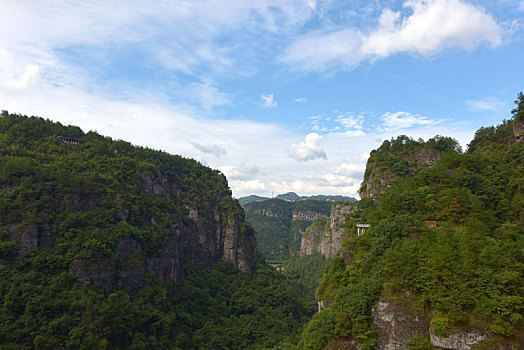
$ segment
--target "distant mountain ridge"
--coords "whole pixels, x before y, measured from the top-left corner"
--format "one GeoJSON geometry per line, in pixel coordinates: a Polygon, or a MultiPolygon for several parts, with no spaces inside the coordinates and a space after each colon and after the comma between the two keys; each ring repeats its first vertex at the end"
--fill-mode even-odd
{"type": "MultiPolygon", "coordinates": [[[[296,201],[310,199],[314,200],[327,201],[357,201],[357,199],[353,197],[338,195],[322,195],[304,196],[300,196],[294,192],[288,192],[288,193],[276,195],[275,199],[279,199],[287,201],[296,201]]],[[[247,196],[238,198],[241,205],[253,202],[267,200],[272,198],[255,195],[251,195],[247,196]]]]}
{"type": "Polygon", "coordinates": [[[279,262],[287,260],[291,255],[299,252],[302,233],[317,219],[323,217],[329,217],[331,210],[332,202],[330,201],[309,199],[290,201],[275,198],[265,200],[243,203],[242,206],[244,210],[246,220],[255,230],[255,235],[257,242],[257,247],[264,257],[270,260],[279,262]]]}

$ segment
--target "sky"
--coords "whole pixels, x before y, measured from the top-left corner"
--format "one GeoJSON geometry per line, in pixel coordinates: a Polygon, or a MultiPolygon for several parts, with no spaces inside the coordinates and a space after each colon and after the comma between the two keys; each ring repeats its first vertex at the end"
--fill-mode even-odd
{"type": "Polygon", "coordinates": [[[253,194],[265,196],[293,191],[301,195],[336,194],[357,197],[368,154],[385,140],[402,134],[426,140],[438,134],[456,138],[465,150],[478,127],[497,124],[510,118],[517,92],[524,91],[524,0],[233,0],[80,1],[52,0],[0,0],[0,109],[19,114],[39,116],[125,141],[194,159],[225,174],[235,197],[253,194]]]}

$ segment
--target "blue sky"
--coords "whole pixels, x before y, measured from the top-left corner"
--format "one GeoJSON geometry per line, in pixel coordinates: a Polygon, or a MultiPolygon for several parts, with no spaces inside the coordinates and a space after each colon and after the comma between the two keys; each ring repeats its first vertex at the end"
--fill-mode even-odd
{"type": "Polygon", "coordinates": [[[267,195],[292,191],[302,194],[343,194],[357,197],[368,153],[384,140],[402,134],[426,139],[438,134],[456,137],[465,148],[478,127],[496,124],[509,117],[517,92],[524,90],[523,47],[524,0],[440,0],[368,1],[264,0],[250,1],[216,0],[166,1],[26,1],[0,0],[0,108],[22,114],[35,115],[97,131],[105,135],[196,159],[225,173],[235,196],[251,194],[267,195]]]}

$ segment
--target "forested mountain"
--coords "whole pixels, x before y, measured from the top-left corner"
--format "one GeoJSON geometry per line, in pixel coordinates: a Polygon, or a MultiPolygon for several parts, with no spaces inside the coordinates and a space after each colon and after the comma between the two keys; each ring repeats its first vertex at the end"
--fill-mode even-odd
{"type": "MultiPolygon", "coordinates": [[[[279,199],[287,201],[296,201],[312,199],[314,200],[329,201],[356,201],[356,199],[352,197],[345,196],[339,195],[322,195],[304,196],[300,196],[293,192],[289,192],[284,194],[280,194],[274,197],[274,199],[279,199]]],[[[267,200],[271,198],[254,195],[242,197],[238,199],[241,205],[247,204],[251,202],[267,200]]]]}
{"type": "Polygon", "coordinates": [[[63,125],[39,118],[9,114],[4,111],[0,117],[0,349],[236,349],[271,347],[293,337],[312,311],[299,284],[291,281],[271,268],[256,264],[256,245],[253,229],[244,220],[244,213],[238,202],[233,199],[225,177],[220,173],[191,160],[104,137],[93,132],[85,133],[77,127],[63,125]]]}
{"type": "Polygon", "coordinates": [[[464,153],[452,138],[437,136],[427,141],[402,136],[386,141],[369,156],[359,203],[334,203],[310,199],[291,201],[275,199],[244,204],[244,211],[232,197],[224,175],[189,159],[140,147],[39,118],[2,113],[0,120],[0,349],[434,349],[524,349],[524,96],[520,94],[511,120],[479,129],[464,153]],[[269,259],[285,261],[283,273],[263,265],[257,258],[256,235],[259,241],[259,251],[269,259]],[[308,255],[298,255],[301,234],[315,220],[308,232],[322,238],[310,240],[308,255]],[[357,235],[357,224],[367,227],[357,235]],[[312,296],[322,270],[320,284],[312,296]]]}
{"type": "Polygon", "coordinates": [[[298,254],[300,247],[302,236],[308,226],[312,224],[315,219],[329,216],[332,202],[328,201],[314,200],[287,201],[280,199],[270,199],[263,201],[259,201],[243,204],[247,222],[254,227],[259,251],[268,261],[278,262],[282,262],[286,260],[293,254],[298,254]]]}
{"type": "Polygon", "coordinates": [[[439,136],[426,142],[414,140],[404,136],[384,142],[381,147],[371,153],[356,215],[347,218],[346,226],[352,230],[336,257],[328,262],[316,295],[323,310],[317,313],[304,329],[299,345],[300,349],[428,349],[435,347],[447,349],[524,349],[524,145],[522,141],[524,98],[520,93],[513,118],[495,127],[488,127],[479,129],[464,154],[454,140],[439,136]],[[354,227],[361,221],[371,226],[363,235],[357,236],[354,227]]]}

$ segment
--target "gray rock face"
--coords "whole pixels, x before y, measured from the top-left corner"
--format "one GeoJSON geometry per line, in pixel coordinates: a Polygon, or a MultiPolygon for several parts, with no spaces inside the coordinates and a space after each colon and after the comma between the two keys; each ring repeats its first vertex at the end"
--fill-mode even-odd
{"type": "Polygon", "coordinates": [[[78,284],[83,285],[89,282],[91,282],[98,288],[106,290],[112,290],[112,280],[115,274],[115,265],[107,259],[102,258],[97,260],[91,259],[84,259],[80,258],[73,261],[69,270],[69,271],[77,280],[78,284]]]}
{"type": "Polygon", "coordinates": [[[319,252],[327,258],[330,258],[335,256],[341,248],[343,240],[347,237],[348,233],[344,229],[343,225],[347,214],[351,213],[354,209],[354,206],[343,203],[336,203],[332,205],[330,218],[319,219],[306,229],[306,231],[302,236],[300,253],[304,255],[310,255],[315,252],[319,252]]]}
{"type": "MultiPolygon", "coordinates": [[[[368,198],[375,199],[383,194],[394,184],[399,180],[400,176],[391,168],[380,168],[376,166],[374,162],[368,162],[366,172],[370,175],[366,175],[362,184],[360,194],[361,198],[368,198]]],[[[405,175],[414,175],[423,169],[432,167],[437,163],[440,158],[441,154],[439,150],[431,148],[421,147],[410,152],[404,158],[397,161],[405,163],[408,169],[408,173],[405,175]]]]}
{"type": "Polygon", "coordinates": [[[401,350],[408,349],[408,341],[414,336],[420,334],[428,337],[428,324],[426,316],[413,314],[405,307],[398,305],[394,305],[390,300],[384,299],[380,299],[373,311],[374,325],[377,332],[377,350],[401,350]]]}
{"type": "Polygon", "coordinates": [[[18,253],[23,255],[27,254],[31,250],[36,249],[38,245],[38,230],[36,225],[9,224],[7,226],[8,237],[8,241],[13,242],[13,250],[18,253]]]}
{"type": "MultiPolygon", "coordinates": [[[[245,218],[239,207],[232,210],[227,210],[217,205],[198,200],[185,205],[191,221],[183,220],[178,213],[170,213],[171,223],[171,235],[159,252],[154,257],[148,258],[146,271],[153,271],[160,277],[177,281],[183,278],[180,259],[182,257],[197,268],[202,269],[210,268],[221,259],[230,260],[237,268],[246,273],[251,273],[254,269],[256,254],[256,242],[253,231],[240,232],[245,218]]],[[[175,184],[170,184],[166,177],[147,175],[143,177],[143,188],[146,193],[157,195],[165,195],[175,201],[180,201],[181,191],[175,184]]]]}
{"type": "Polygon", "coordinates": [[[115,254],[118,259],[116,267],[116,284],[118,288],[127,287],[132,291],[136,291],[143,285],[146,269],[145,254],[137,241],[133,239],[125,239],[118,242],[115,254]]]}
{"type": "Polygon", "coordinates": [[[524,121],[516,120],[515,119],[513,126],[514,133],[516,142],[523,142],[524,140],[524,121]]]}
{"type": "Polygon", "coordinates": [[[439,336],[434,333],[431,327],[430,337],[432,345],[439,348],[454,350],[466,350],[473,349],[474,345],[484,340],[489,338],[489,335],[483,330],[479,327],[471,326],[463,332],[451,334],[447,336],[439,336]]]}
{"type": "MultiPolygon", "coordinates": [[[[178,281],[183,278],[182,261],[190,263],[199,269],[207,269],[212,267],[222,259],[229,260],[239,269],[246,273],[253,273],[256,256],[256,242],[253,231],[244,221],[244,214],[237,201],[231,198],[225,179],[218,177],[214,184],[217,198],[206,199],[206,193],[195,194],[191,200],[183,197],[179,186],[175,183],[169,183],[167,176],[147,174],[139,177],[142,193],[152,196],[164,196],[163,200],[171,202],[170,212],[160,214],[161,219],[147,216],[148,212],[133,213],[122,195],[118,194],[110,199],[117,219],[131,226],[137,221],[144,222],[153,226],[161,224],[165,237],[160,247],[145,250],[139,238],[125,237],[115,242],[110,243],[113,247],[113,255],[108,251],[102,251],[94,257],[79,256],[72,261],[69,271],[81,285],[91,281],[95,286],[108,290],[115,288],[128,288],[135,293],[144,283],[146,274],[152,272],[161,278],[167,280],[178,281]]],[[[60,225],[58,221],[51,221],[38,226],[16,223],[6,224],[7,240],[13,243],[13,250],[21,255],[35,249],[53,249],[54,241],[52,234],[54,225],[60,225]]],[[[67,192],[53,200],[57,205],[55,212],[65,209],[70,212],[87,212],[95,208],[104,194],[100,193],[81,194],[74,192],[67,192]]],[[[107,226],[99,230],[109,230],[107,226]]]]}
{"type": "Polygon", "coordinates": [[[292,214],[292,220],[300,220],[313,221],[319,218],[324,217],[328,217],[325,214],[313,211],[294,211],[292,214]]]}
{"type": "Polygon", "coordinates": [[[325,349],[328,350],[362,350],[363,348],[362,344],[355,340],[350,337],[345,337],[347,338],[338,339],[330,342],[326,345],[325,349]]]}

